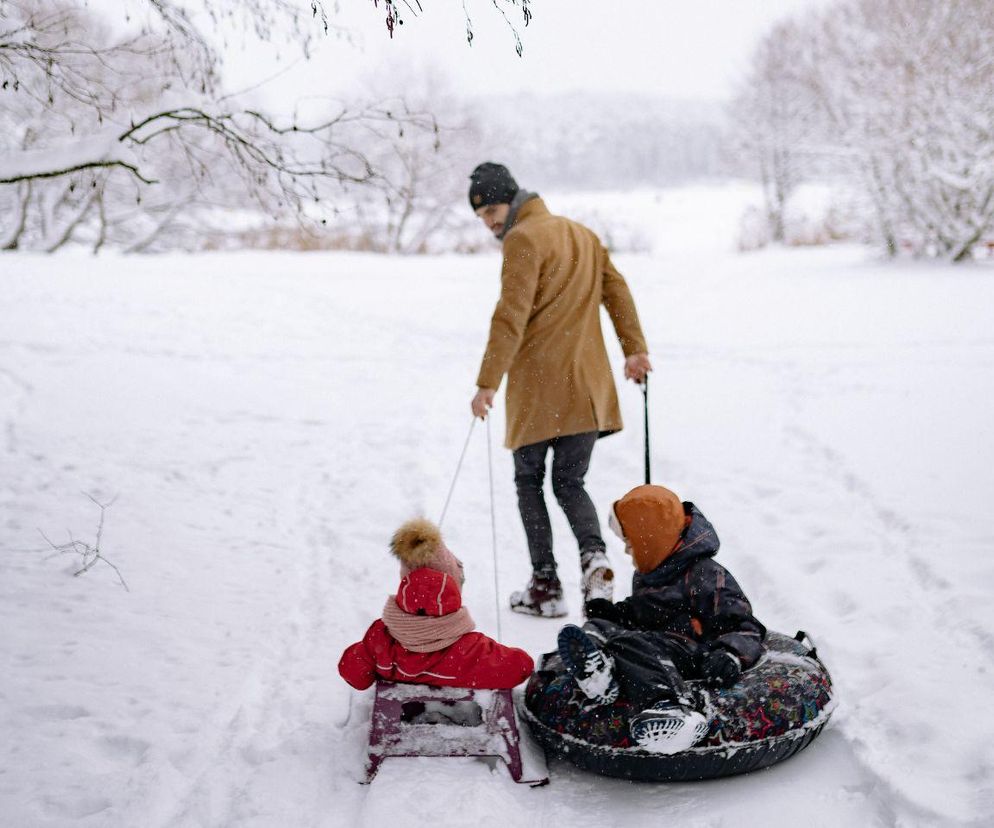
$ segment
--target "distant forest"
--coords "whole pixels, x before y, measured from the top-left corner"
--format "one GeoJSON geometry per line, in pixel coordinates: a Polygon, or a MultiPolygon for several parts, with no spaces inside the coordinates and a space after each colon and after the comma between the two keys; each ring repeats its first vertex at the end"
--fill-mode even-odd
{"type": "Polygon", "coordinates": [[[557,95],[494,96],[471,104],[476,121],[483,129],[485,146],[512,166],[520,184],[565,190],[585,189],[623,189],[635,187],[664,187],[733,173],[733,160],[725,153],[726,109],[722,103],[686,101],[643,95],[573,93],[557,95]],[[496,133],[499,141],[487,140],[496,133]]]}

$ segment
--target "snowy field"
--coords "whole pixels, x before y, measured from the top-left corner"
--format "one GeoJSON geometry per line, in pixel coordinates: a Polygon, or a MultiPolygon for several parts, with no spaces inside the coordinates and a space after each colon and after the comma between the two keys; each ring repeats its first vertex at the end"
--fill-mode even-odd
{"type": "MultiPolygon", "coordinates": [[[[0,824],[17,828],[40,826],[382,826],[401,817],[405,825],[554,826],[873,826],[990,825],[994,804],[994,513],[994,268],[882,264],[858,247],[733,253],[740,194],[693,188],[657,200],[653,255],[618,257],[639,304],[656,364],[651,387],[654,477],[701,507],[724,541],[718,558],[735,573],[770,629],[810,632],[836,682],[839,706],[828,728],[807,751],[771,770],[723,781],[653,786],[599,778],[554,761],[547,788],[516,787],[502,768],[474,759],[389,759],[372,786],[360,786],[372,691],[355,693],[337,676],[337,658],[371,623],[398,576],[385,545],[394,527],[417,512],[437,519],[470,424],[468,404],[497,288],[498,255],[406,259],[344,254],[228,254],[150,258],[3,256],[0,262],[0,824]],[[39,534],[92,541],[100,511],[83,493],[109,502],[101,548],[129,585],[104,563],[75,579],[73,558],[53,554],[39,534]]],[[[468,565],[465,600],[483,631],[496,633],[485,428],[477,426],[445,526],[447,541],[468,565]]],[[[503,639],[538,654],[553,647],[559,623],[504,612],[507,592],[525,583],[528,567],[498,406],[492,419],[503,639]]],[[[640,393],[627,383],[620,393],[629,429],[599,444],[588,482],[600,510],[641,480],[640,393]]],[[[567,525],[554,508],[557,555],[577,622],[579,570],[567,525]]],[[[610,555],[625,584],[632,569],[612,537],[610,555]]]]}

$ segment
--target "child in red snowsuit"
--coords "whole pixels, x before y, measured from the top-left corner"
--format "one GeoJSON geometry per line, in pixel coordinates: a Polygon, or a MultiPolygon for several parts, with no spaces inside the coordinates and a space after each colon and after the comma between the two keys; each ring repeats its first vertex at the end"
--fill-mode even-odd
{"type": "Polygon", "coordinates": [[[396,595],[388,596],[382,617],[372,623],[362,640],[348,647],[339,661],[339,672],[349,684],[359,690],[367,689],[379,677],[390,681],[473,688],[501,689],[514,687],[529,677],[534,667],[532,658],[523,650],[503,645],[474,629],[474,623],[468,611],[461,603],[461,587],[464,579],[462,564],[443,543],[439,528],[425,519],[414,519],[401,526],[392,538],[391,549],[401,562],[401,580],[396,595]]]}

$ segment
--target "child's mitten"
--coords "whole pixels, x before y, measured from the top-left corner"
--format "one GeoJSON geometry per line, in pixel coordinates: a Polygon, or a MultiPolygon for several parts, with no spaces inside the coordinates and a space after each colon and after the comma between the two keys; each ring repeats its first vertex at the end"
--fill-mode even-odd
{"type": "Polygon", "coordinates": [[[727,687],[733,685],[740,678],[742,670],[741,662],[737,656],[725,649],[716,649],[706,656],[703,667],[703,676],[709,685],[716,687],[727,687]]]}

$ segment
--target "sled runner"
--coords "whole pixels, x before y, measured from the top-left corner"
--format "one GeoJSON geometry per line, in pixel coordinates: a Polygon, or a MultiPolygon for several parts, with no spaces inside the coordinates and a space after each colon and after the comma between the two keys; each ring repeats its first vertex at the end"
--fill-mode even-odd
{"type": "Polygon", "coordinates": [[[549,782],[542,773],[535,773],[535,761],[525,763],[510,689],[492,690],[395,683],[379,680],[376,684],[376,693],[372,715],[365,784],[371,782],[383,760],[388,757],[412,757],[485,756],[498,757],[505,762],[513,781],[535,786],[549,782]]]}
{"type": "Polygon", "coordinates": [[[801,643],[808,637],[800,632],[793,638],[771,631],[766,638],[767,653],[734,686],[721,690],[704,691],[709,725],[706,735],[690,749],[670,755],[653,754],[632,745],[628,721],[640,712],[621,698],[609,705],[593,706],[572,681],[557,653],[545,654],[527,686],[523,714],[533,734],[549,753],[595,773],[638,781],[689,781],[739,774],[763,768],[788,758],[809,745],[822,730],[835,706],[830,676],[814,650],[801,643]]]}

